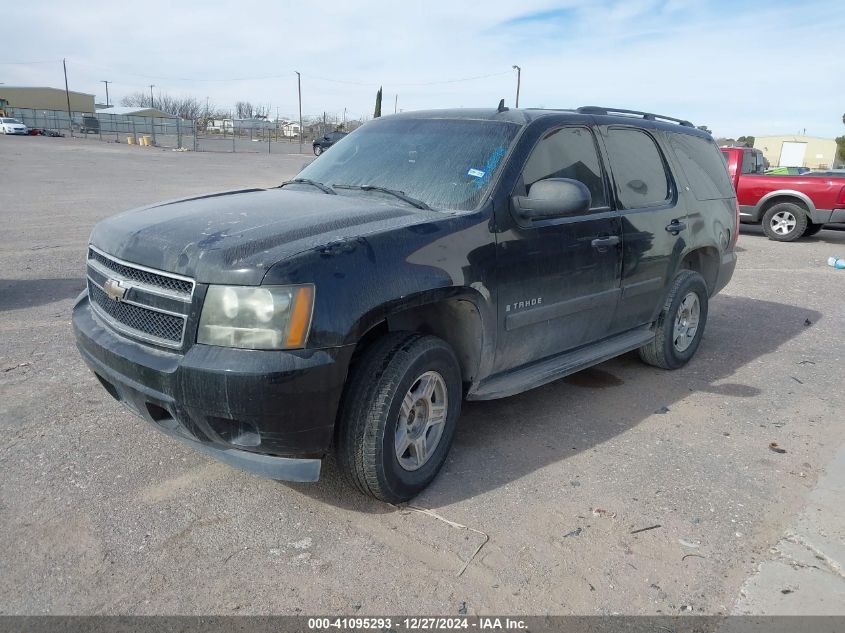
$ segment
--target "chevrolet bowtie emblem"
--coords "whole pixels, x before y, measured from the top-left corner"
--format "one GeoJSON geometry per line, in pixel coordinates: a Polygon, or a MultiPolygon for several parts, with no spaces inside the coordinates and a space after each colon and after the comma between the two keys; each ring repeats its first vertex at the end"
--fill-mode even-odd
{"type": "Polygon", "coordinates": [[[116,302],[120,302],[125,296],[128,289],[122,286],[118,280],[109,279],[103,284],[103,289],[109,298],[116,302]]]}

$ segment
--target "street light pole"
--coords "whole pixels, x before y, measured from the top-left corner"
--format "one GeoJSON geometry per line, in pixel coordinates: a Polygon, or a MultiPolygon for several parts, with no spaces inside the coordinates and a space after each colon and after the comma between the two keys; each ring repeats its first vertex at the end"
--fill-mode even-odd
{"type": "Polygon", "coordinates": [[[105,84],[106,100],[106,105],[108,108],[110,104],[109,101],[108,84],[113,82],[106,80],[101,80],[101,82],[105,84]]]}
{"type": "Polygon", "coordinates": [[[150,84],[149,87],[150,87],[151,105],[152,106],[149,107],[154,108],[154,104],[153,89],[155,86],[154,84],[150,84]]]}
{"type": "Polygon", "coordinates": [[[516,94],[515,107],[519,109],[519,96],[520,92],[521,74],[521,67],[517,65],[513,65],[512,68],[517,70],[517,83],[516,94]]]}
{"type": "Polygon", "coordinates": [[[302,111],[301,86],[301,75],[299,71],[295,71],[297,75],[298,92],[299,106],[299,121],[300,125],[299,142],[299,153],[302,154],[303,136],[304,128],[303,130],[302,111]]]}

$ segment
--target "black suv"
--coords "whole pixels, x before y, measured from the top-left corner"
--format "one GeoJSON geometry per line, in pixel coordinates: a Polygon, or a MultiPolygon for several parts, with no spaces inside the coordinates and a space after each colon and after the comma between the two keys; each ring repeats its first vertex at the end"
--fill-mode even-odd
{"type": "Polygon", "coordinates": [[[332,132],[313,141],[312,146],[314,154],[318,156],[338,141],[345,137],[349,133],[343,132],[332,132]]]}
{"type": "Polygon", "coordinates": [[[72,320],[80,353],[108,392],[156,427],[228,463],[277,480],[313,481],[319,478],[322,457],[333,451],[342,470],[361,491],[392,503],[412,498],[435,477],[448,452],[464,400],[495,399],[528,390],[634,349],[647,364],[672,370],[687,364],[702,340],[710,298],[729,282],[736,263],[737,206],[723,160],[711,137],[688,123],[650,114],[591,107],[571,111],[500,109],[431,111],[396,115],[369,121],[280,187],[194,197],[126,212],[100,222],[92,232],[87,258],[88,287],[75,304],[72,320]]]}

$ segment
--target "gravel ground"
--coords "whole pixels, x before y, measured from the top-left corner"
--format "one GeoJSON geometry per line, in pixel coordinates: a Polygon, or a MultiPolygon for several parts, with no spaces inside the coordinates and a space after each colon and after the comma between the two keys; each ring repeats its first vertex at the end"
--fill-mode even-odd
{"type": "Polygon", "coordinates": [[[585,614],[725,613],[731,611],[740,590],[809,501],[811,491],[845,437],[842,388],[845,273],[825,266],[828,255],[845,255],[845,233],[828,231],[793,244],[770,243],[755,227],[742,232],[739,264],[733,282],[712,302],[706,334],[697,357],[684,369],[669,373],[645,366],[631,354],[505,401],[466,403],[451,455],[440,477],[413,504],[474,530],[463,530],[410,508],[397,508],[366,499],[342,485],[331,465],[318,485],[296,485],[266,481],[230,468],[182,446],[125,412],[96,382],[75,351],[69,320],[73,299],[84,286],[84,246],[93,223],[119,210],[166,198],[237,187],[272,185],[292,176],[310,156],[284,155],[180,153],[69,139],[0,137],[0,431],[6,439],[0,448],[0,614],[154,614],[456,613],[585,614]],[[787,452],[772,452],[771,441],[787,452]]]}

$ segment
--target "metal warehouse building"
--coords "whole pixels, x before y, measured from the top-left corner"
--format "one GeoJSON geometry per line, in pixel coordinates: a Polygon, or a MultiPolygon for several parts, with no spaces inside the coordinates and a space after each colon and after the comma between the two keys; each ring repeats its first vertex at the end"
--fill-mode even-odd
{"type": "Polygon", "coordinates": [[[834,166],[837,148],[835,140],[811,136],[795,135],[769,136],[755,138],[754,147],[761,150],[772,167],[807,167],[815,169],[822,168],[830,168],[834,166]]]}
{"type": "MultiPolygon", "coordinates": [[[[9,107],[24,109],[67,111],[68,106],[66,93],[64,89],[45,87],[21,87],[0,85],[0,99],[7,99],[9,107]]],[[[93,113],[95,109],[94,102],[94,95],[80,92],[69,91],[70,107],[72,112],[93,113]]]]}

